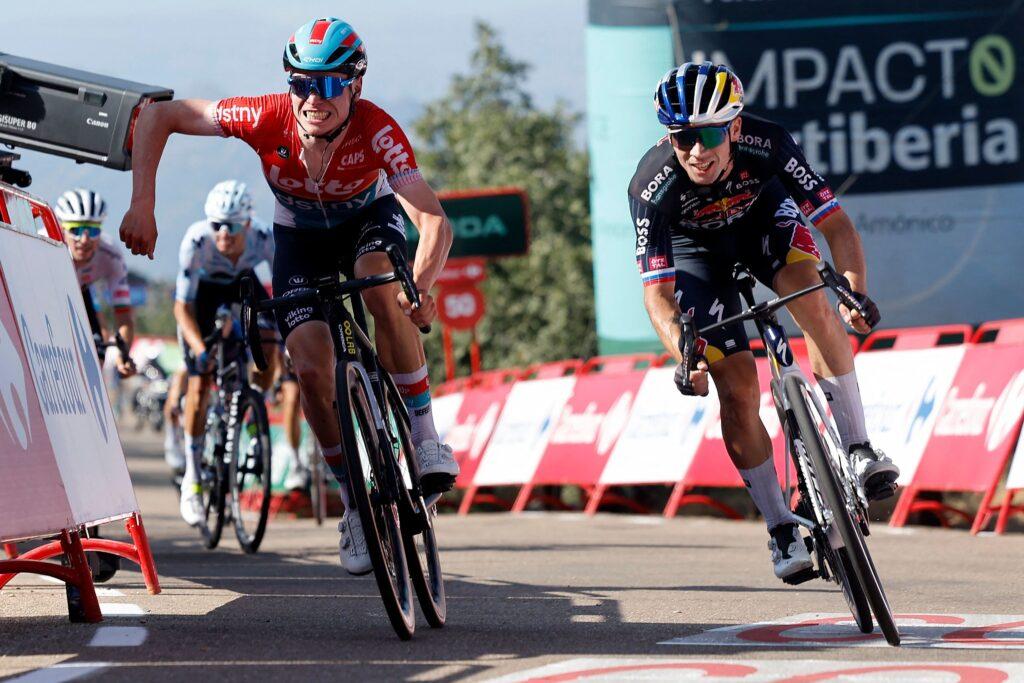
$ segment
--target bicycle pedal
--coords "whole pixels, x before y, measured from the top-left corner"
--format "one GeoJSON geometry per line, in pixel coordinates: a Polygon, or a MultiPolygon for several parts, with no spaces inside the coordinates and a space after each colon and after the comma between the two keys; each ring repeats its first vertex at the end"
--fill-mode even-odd
{"type": "Polygon", "coordinates": [[[789,585],[798,585],[819,577],[819,575],[816,569],[812,566],[783,578],[783,582],[789,585]]]}

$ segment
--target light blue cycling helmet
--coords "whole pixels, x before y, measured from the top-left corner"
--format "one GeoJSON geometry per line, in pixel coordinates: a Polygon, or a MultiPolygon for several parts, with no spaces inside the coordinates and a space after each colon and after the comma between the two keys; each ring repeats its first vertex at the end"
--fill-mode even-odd
{"type": "Polygon", "coordinates": [[[340,72],[351,78],[362,76],[367,68],[366,54],[363,42],[350,24],[335,17],[313,19],[296,30],[287,43],[283,60],[285,69],[290,70],[340,72]]]}

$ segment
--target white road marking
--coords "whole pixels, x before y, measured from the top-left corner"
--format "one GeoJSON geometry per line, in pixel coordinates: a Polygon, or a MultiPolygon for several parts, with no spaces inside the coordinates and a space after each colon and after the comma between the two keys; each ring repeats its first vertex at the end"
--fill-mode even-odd
{"type": "Polygon", "coordinates": [[[570,621],[576,623],[603,623],[607,621],[605,615],[597,614],[575,614],[571,616],[570,621]]]}
{"type": "Polygon", "coordinates": [[[74,680],[97,673],[109,668],[110,664],[99,662],[75,662],[73,663],[64,663],[41,669],[8,680],[8,683],[61,683],[74,680]]]}
{"type": "Polygon", "coordinates": [[[119,590],[110,588],[100,587],[96,587],[95,589],[97,597],[125,597],[125,593],[119,590]]]}
{"type": "Polygon", "coordinates": [[[134,647],[142,645],[148,637],[148,631],[145,627],[129,626],[100,626],[88,646],[93,647],[134,647]]]}
{"type": "Polygon", "coordinates": [[[100,603],[100,607],[103,617],[133,616],[141,616],[146,613],[142,608],[134,604],[128,603],[100,603]]]}

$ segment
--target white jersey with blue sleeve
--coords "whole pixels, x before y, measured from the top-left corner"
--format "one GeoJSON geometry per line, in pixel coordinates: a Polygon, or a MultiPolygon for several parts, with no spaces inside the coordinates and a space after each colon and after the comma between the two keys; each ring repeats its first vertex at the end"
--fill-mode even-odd
{"type": "Polygon", "coordinates": [[[274,235],[267,225],[253,219],[246,236],[245,250],[235,263],[216,249],[216,236],[207,220],[198,221],[190,226],[181,244],[179,255],[179,269],[176,282],[175,300],[187,303],[193,303],[200,281],[226,284],[232,282],[242,274],[254,268],[264,261],[272,268],[274,255],[274,235]]]}

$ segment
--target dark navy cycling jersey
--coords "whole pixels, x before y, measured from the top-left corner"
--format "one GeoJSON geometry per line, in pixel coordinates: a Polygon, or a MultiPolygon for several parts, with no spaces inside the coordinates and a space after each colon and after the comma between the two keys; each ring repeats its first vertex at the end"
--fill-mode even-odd
{"type": "MultiPolygon", "coordinates": [[[[748,214],[765,188],[775,179],[794,201],[802,215],[816,225],[840,208],[829,185],[808,163],[802,151],[787,131],[778,124],[750,114],[743,114],[739,141],[732,141],[733,168],[727,177],[711,185],[698,185],[692,182],[680,164],[667,136],[648,150],[639,163],[629,186],[629,203],[636,236],[636,257],[645,286],[675,281],[673,243],[729,231],[741,219],[748,214]]],[[[736,230],[744,230],[742,223],[736,230]]]]}

